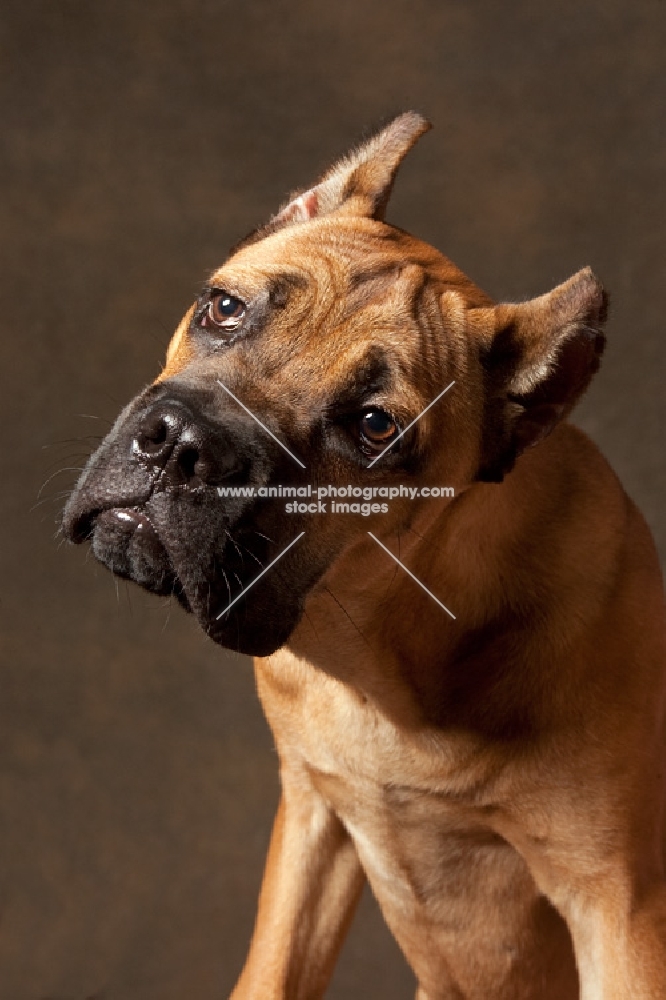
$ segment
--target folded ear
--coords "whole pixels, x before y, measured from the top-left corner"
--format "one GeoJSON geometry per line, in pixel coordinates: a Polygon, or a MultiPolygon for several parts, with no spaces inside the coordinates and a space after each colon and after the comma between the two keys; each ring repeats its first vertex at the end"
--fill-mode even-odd
{"type": "Polygon", "coordinates": [[[482,332],[481,360],[485,378],[485,407],[481,464],[478,479],[499,483],[525,449],[540,442],[572,408],[585,390],[598,368],[605,341],[601,328],[606,319],[607,295],[589,267],[585,268],[547,294],[522,304],[502,304],[490,309],[471,310],[472,321],[476,320],[482,332]]]}
{"type": "Polygon", "coordinates": [[[421,135],[431,128],[430,123],[417,112],[407,112],[392,120],[388,125],[332,166],[314,186],[292,196],[290,200],[267,224],[250,237],[249,242],[253,242],[283,228],[304,222],[313,218],[332,214],[362,216],[382,220],[396,173],[402,160],[421,135]]]}

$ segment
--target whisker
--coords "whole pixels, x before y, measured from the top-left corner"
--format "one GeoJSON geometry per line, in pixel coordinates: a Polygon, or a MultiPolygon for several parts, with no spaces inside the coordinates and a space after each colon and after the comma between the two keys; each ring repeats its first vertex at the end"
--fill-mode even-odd
{"type": "Polygon", "coordinates": [[[241,550],[230,532],[225,528],[225,535],[227,539],[231,542],[239,556],[241,557],[241,561],[243,560],[243,556],[241,550]]]}
{"type": "Polygon", "coordinates": [[[57,467],[63,468],[63,462],[68,463],[77,462],[82,463],[86,463],[89,457],[89,453],[79,451],[59,455],[44,465],[44,472],[48,474],[56,470],[57,472],[57,467]]]}
{"type": "Polygon", "coordinates": [[[99,420],[111,426],[113,425],[113,421],[108,418],[96,415],[83,413],[74,414],[75,418],[76,417],[87,419],[99,420]]]}
{"type": "Polygon", "coordinates": [[[241,546],[248,555],[256,562],[259,567],[263,569],[264,563],[248,548],[244,546],[241,546]]]}
{"type": "Polygon", "coordinates": [[[52,496],[44,497],[36,502],[33,506],[28,509],[28,512],[31,513],[39,507],[49,502],[53,503],[60,502],[64,499],[66,499],[73,493],[73,489],[62,491],[52,496]]]}
{"type": "Polygon", "coordinates": [[[60,469],[56,472],[49,476],[45,481],[40,488],[37,495],[37,499],[40,499],[44,489],[48,484],[50,482],[59,475],[71,471],[82,472],[84,467],[65,467],[60,469]]]}
{"type": "Polygon", "coordinates": [[[253,529],[253,533],[273,544],[277,544],[274,539],[273,539],[259,531],[255,529],[253,529]]]}
{"type": "Polygon", "coordinates": [[[358,633],[369,648],[372,648],[370,644],[358,626],[353,620],[347,611],[338,599],[327,586],[324,589],[332,598],[342,611],[354,628],[358,633]]]}
{"type": "Polygon", "coordinates": [[[319,635],[313,622],[311,617],[308,612],[304,608],[304,616],[307,620],[312,630],[317,641],[319,641],[319,635]]]}
{"type": "Polygon", "coordinates": [[[164,633],[170,621],[174,602],[175,586],[175,580],[172,585],[171,591],[171,595],[168,596],[166,600],[166,608],[167,612],[166,617],[162,626],[161,632],[164,633]]]}
{"type": "Polygon", "coordinates": [[[232,598],[231,595],[231,590],[228,578],[225,571],[223,566],[219,566],[224,579],[228,594],[228,601],[230,602],[232,598]]]}
{"type": "Polygon", "coordinates": [[[41,445],[43,450],[59,447],[66,445],[86,443],[90,441],[99,442],[103,440],[104,435],[81,435],[68,438],[58,439],[41,445]]]}

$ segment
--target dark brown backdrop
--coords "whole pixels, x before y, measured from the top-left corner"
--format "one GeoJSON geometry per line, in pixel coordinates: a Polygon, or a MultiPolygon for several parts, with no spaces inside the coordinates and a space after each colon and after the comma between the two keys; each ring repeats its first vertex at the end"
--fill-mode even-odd
{"type": "MultiPolygon", "coordinates": [[[[307,182],[369,124],[396,110],[415,107],[436,123],[402,169],[389,218],[441,247],[496,298],[537,295],[589,262],[614,296],[604,366],[575,418],[600,443],[665,548],[660,422],[663,417],[664,109],[664,3],[659,0],[552,0],[547,4],[485,0],[154,0],[4,0],[0,11],[2,306],[2,663],[0,669],[0,1000],[219,1000],[227,995],[244,957],[277,788],[275,755],[254,696],[250,664],[210,645],[181,611],[120,586],[81,551],[59,546],[53,535],[60,496],[92,442],[124,401],[155,375],[172,329],[206,273],[221,261],[228,246],[270,213],[289,189],[307,182]]],[[[367,899],[330,990],[330,997],[406,998],[412,979],[367,899]]]]}

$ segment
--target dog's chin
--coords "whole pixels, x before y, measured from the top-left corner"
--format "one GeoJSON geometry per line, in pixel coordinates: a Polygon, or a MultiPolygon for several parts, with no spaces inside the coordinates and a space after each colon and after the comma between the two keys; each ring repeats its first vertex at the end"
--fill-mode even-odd
{"type": "Polygon", "coordinates": [[[199,622],[208,636],[215,642],[226,649],[251,656],[266,657],[273,653],[287,642],[301,615],[285,616],[279,621],[274,622],[263,620],[260,625],[244,622],[242,614],[234,614],[233,610],[221,620],[215,618],[206,620],[197,614],[199,622]]]}
{"type": "Polygon", "coordinates": [[[151,593],[158,595],[175,596],[185,610],[194,614],[205,633],[216,643],[228,649],[251,656],[268,656],[286,643],[301,616],[301,608],[292,601],[288,607],[267,598],[266,587],[261,588],[265,599],[258,601],[252,589],[235,601],[241,587],[236,583],[237,594],[229,589],[230,573],[224,572],[224,560],[220,561],[221,570],[213,576],[202,567],[187,565],[179,566],[180,546],[164,542],[148,513],[136,508],[113,508],[102,511],[96,516],[90,536],[92,549],[96,558],[116,575],[132,581],[151,593]]]}
{"type": "Polygon", "coordinates": [[[181,603],[188,604],[166,549],[162,543],[151,521],[145,513],[135,508],[112,508],[100,512],[96,517],[90,533],[92,551],[96,558],[118,576],[133,581],[152,593],[159,595],[175,594],[181,598],[181,603]]]}

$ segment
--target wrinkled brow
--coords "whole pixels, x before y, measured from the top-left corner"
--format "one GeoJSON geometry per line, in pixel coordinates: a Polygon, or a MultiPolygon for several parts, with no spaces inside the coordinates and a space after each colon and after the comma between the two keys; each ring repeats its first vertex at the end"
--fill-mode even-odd
{"type": "Polygon", "coordinates": [[[341,410],[360,404],[371,395],[387,392],[391,384],[391,369],[387,354],[383,348],[374,344],[336,383],[329,395],[328,410],[341,410]]]}
{"type": "Polygon", "coordinates": [[[379,262],[369,265],[359,267],[352,272],[349,283],[350,290],[354,290],[368,283],[382,283],[388,287],[396,280],[404,264],[394,261],[390,262],[379,262]]]}
{"type": "Polygon", "coordinates": [[[270,304],[277,308],[283,308],[287,303],[292,291],[306,288],[308,283],[305,277],[297,273],[285,273],[271,276],[268,283],[268,296],[270,304]]]}
{"type": "Polygon", "coordinates": [[[401,263],[391,262],[389,263],[378,263],[353,270],[349,278],[348,293],[351,301],[358,305],[389,292],[398,278],[403,268],[401,263]]]}

